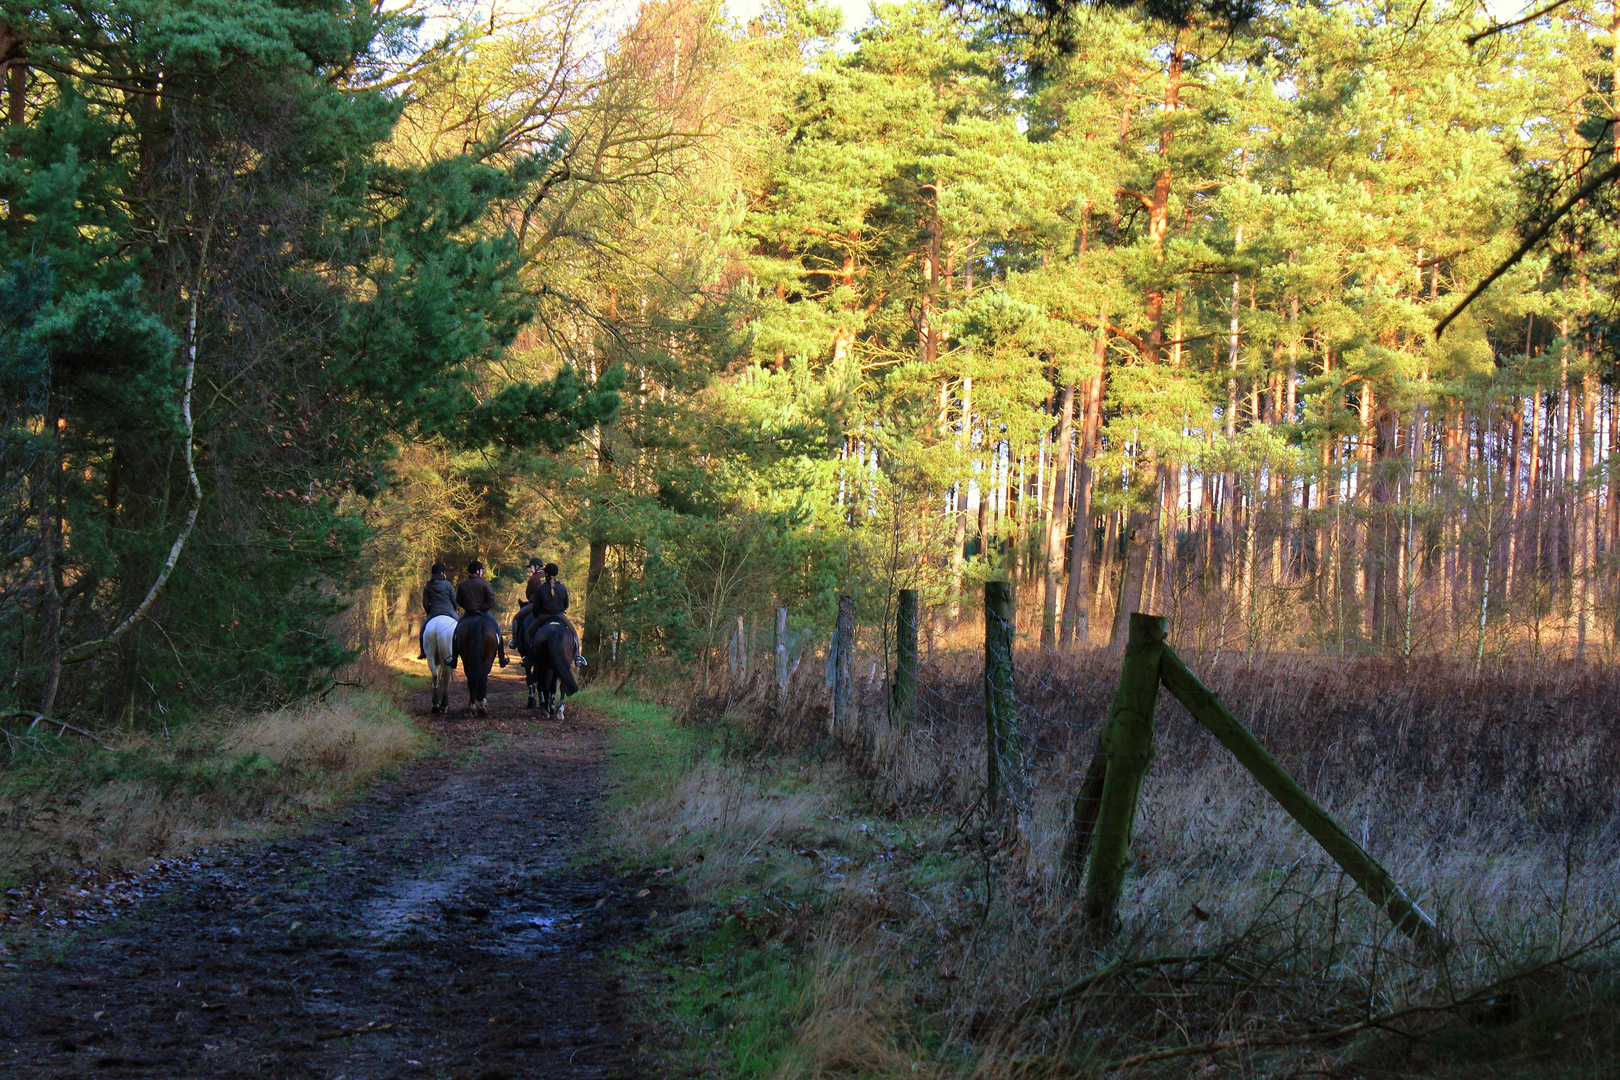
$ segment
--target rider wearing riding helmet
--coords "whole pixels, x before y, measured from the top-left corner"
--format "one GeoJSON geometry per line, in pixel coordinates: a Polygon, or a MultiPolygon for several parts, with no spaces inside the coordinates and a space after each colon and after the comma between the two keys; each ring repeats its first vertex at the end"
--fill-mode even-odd
{"type": "Polygon", "coordinates": [[[585,662],[583,655],[579,654],[577,647],[579,638],[577,630],[565,613],[570,601],[568,590],[558,579],[559,569],[555,563],[548,563],[543,567],[544,579],[536,589],[533,575],[530,581],[530,593],[536,627],[553,622],[559,622],[566,626],[574,637],[576,645],[576,664],[583,667],[585,662]]]}
{"type": "Polygon", "coordinates": [[[419,635],[419,659],[426,659],[425,646],[426,623],[443,614],[457,619],[455,607],[455,587],[449,580],[447,566],[441,561],[436,561],[431,568],[432,577],[422,590],[422,603],[424,611],[423,627],[419,635]]]}
{"type": "Polygon", "coordinates": [[[529,577],[526,587],[526,601],[517,612],[512,623],[512,645],[523,652],[528,621],[535,610],[535,603],[544,580],[542,559],[532,555],[527,562],[529,577]]]}
{"type": "MultiPolygon", "coordinates": [[[[494,591],[483,575],[484,569],[481,560],[473,559],[467,565],[468,575],[456,586],[455,603],[463,608],[467,616],[482,615],[495,622],[494,617],[490,612],[496,601],[494,591]]],[[[508,663],[498,623],[496,623],[496,643],[500,666],[504,668],[508,663]]]]}

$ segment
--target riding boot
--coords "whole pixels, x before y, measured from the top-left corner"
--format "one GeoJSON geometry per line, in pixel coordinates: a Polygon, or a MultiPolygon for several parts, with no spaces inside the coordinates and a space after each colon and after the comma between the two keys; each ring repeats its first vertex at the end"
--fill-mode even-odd
{"type": "Polygon", "coordinates": [[[492,622],[495,622],[496,628],[495,640],[499,665],[503,669],[508,666],[509,662],[504,645],[504,638],[501,632],[499,624],[492,616],[489,616],[492,622]]]}

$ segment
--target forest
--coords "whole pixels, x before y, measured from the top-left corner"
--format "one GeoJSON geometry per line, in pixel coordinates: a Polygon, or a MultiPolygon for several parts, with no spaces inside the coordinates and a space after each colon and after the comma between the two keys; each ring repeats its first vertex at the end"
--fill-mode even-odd
{"type": "Polygon", "coordinates": [[[88,880],[338,809],[421,754],[475,752],[470,729],[412,718],[428,567],[487,563],[503,620],[521,603],[529,557],[560,563],[581,637],[584,725],[612,746],[602,819],[547,808],[627,861],[591,887],[633,899],[667,966],[629,978],[697,1076],[1006,1076],[1199,1075],[1529,1076],[1538,1038],[1599,1075],[1617,1052],[1613,699],[1620,677],[1620,1],[1559,0],[1518,10],[1440,0],[933,0],[874,4],[860,20],[818,0],[446,0],[0,0],[0,739],[0,945],[45,878],[88,880]],[[1087,938],[1076,897],[1115,728],[1142,642],[1140,612],[1162,617],[1181,670],[1242,732],[1363,857],[1374,851],[1451,936],[1415,937],[1388,898],[1350,910],[1355,890],[1188,720],[1218,728],[1180,691],[1141,757],[1154,768],[1119,850],[1124,935],[1087,938]]]}
{"type": "Polygon", "coordinates": [[[1615,16],[1573,4],[1499,34],[1474,10],[1417,3],[1268,8],[1240,25],[1197,12],[1181,25],[1114,7],[1077,13],[1067,44],[977,9],[882,5],[847,39],[834,9],[774,4],[742,26],[703,4],[648,4],[632,13],[580,2],[434,15],[313,4],[218,16],[184,4],[157,17],[112,4],[31,10],[7,32],[9,141],[3,606],[15,708],[120,719],[195,699],[187,667],[229,668],[213,686],[253,699],[297,694],[380,634],[410,635],[411,593],[435,557],[485,556],[514,582],[529,548],[555,553],[588,595],[587,655],[714,662],[741,614],[827,626],[839,591],[875,615],[905,586],[922,590],[929,641],[945,640],[978,582],[1002,574],[1017,584],[1020,632],[1054,652],[1119,642],[1125,612],[1153,609],[1226,649],[1401,654],[1608,656],[1620,616],[1611,570],[1620,524],[1609,465],[1620,424],[1612,378],[1613,184],[1589,184],[1610,162],[1615,16]],[[1437,333],[1437,325],[1545,219],[1551,229],[1437,333]]]}

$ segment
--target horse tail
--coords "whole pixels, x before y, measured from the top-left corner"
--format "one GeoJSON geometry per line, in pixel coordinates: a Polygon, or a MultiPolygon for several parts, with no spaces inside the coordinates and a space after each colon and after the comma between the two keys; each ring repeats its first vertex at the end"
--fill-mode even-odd
{"type": "Polygon", "coordinates": [[[476,702],[484,700],[487,695],[488,673],[489,665],[485,659],[487,625],[485,619],[475,616],[468,616],[461,620],[457,628],[457,655],[462,664],[469,691],[469,701],[476,702]]]}
{"type": "Polygon", "coordinates": [[[576,695],[580,689],[574,674],[574,657],[573,638],[567,627],[561,624],[551,624],[557,627],[557,631],[548,635],[548,649],[553,670],[557,675],[564,691],[568,695],[576,695]]]}

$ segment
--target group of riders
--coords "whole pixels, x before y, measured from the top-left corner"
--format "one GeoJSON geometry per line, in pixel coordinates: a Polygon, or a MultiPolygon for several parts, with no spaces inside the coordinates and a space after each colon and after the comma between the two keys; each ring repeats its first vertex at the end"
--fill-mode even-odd
{"type": "MultiPolygon", "coordinates": [[[[459,583],[452,585],[446,565],[441,560],[431,567],[432,576],[423,589],[424,627],[420,639],[420,659],[426,659],[426,624],[436,616],[445,615],[457,620],[479,618],[494,624],[499,663],[504,668],[508,663],[503,636],[492,612],[496,598],[481,561],[473,558],[467,565],[466,575],[459,583]],[[458,616],[457,607],[465,613],[458,616]]],[[[528,559],[529,578],[526,587],[526,601],[513,619],[511,643],[519,648],[533,629],[554,622],[565,626],[574,639],[577,666],[585,666],[585,658],[577,653],[578,633],[566,614],[570,601],[568,589],[559,579],[559,567],[554,563],[543,563],[537,556],[528,559]]],[[[455,668],[457,658],[453,649],[448,663],[455,668]]]]}

